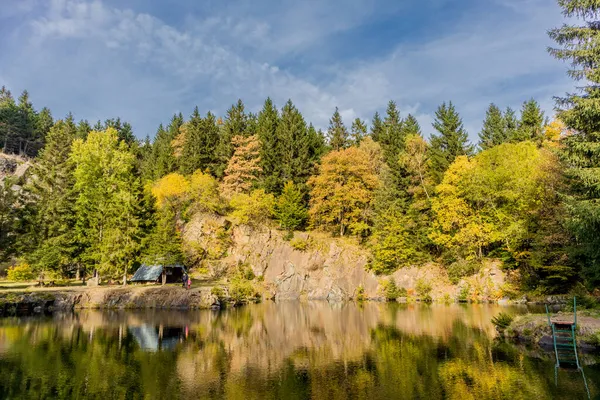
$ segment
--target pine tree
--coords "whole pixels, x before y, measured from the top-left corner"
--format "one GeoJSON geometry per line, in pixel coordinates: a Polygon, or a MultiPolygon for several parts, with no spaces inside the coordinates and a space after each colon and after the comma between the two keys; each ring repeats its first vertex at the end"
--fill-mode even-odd
{"type": "Polygon", "coordinates": [[[261,144],[261,150],[260,155],[262,172],[261,181],[261,186],[269,193],[277,192],[279,189],[281,169],[280,161],[280,146],[279,139],[277,135],[277,129],[279,122],[279,112],[271,99],[267,98],[258,116],[257,125],[257,135],[261,144]]]}
{"type": "Polygon", "coordinates": [[[478,146],[483,150],[485,150],[505,142],[507,141],[506,132],[505,120],[500,109],[496,105],[492,103],[486,112],[486,115],[481,132],[479,134],[480,141],[478,146]]]}
{"type": "MultiPolygon", "coordinates": [[[[86,140],[89,133],[90,131],[91,133],[92,128],[88,121],[86,120],[82,120],[78,123],[77,128],[77,138],[79,139],[86,140]]],[[[70,117],[72,120],[72,116],[70,113],[70,117]]]]}
{"type": "Polygon", "coordinates": [[[582,81],[582,86],[578,91],[558,100],[559,117],[573,133],[564,140],[564,150],[563,157],[568,168],[567,172],[571,183],[571,196],[568,202],[570,213],[570,224],[577,244],[571,258],[578,262],[591,285],[600,283],[600,201],[600,109],[598,105],[600,101],[600,32],[598,28],[600,21],[600,9],[596,0],[559,0],[558,4],[562,7],[565,17],[583,19],[583,25],[564,25],[549,32],[550,37],[561,47],[548,50],[557,59],[569,61],[573,67],[568,74],[577,81],[582,81]]]}
{"type": "Polygon", "coordinates": [[[519,122],[517,131],[513,136],[511,141],[516,142],[529,140],[541,145],[544,138],[544,127],[547,121],[545,120],[544,113],[540,108],[538,103],[532,99],[523,103],[521,114],[521,118],[519,122]]]}
{"type": "Polygon", "coordinates": [[[430,144],[430,152],[429,156],[431,169],[435,183],[441,183],[443,175],[453,161],[460,155],[472,155],[473,149],[468,140],[468,135],[463,126],[462,120],[451,101],[448,104],[444,103],[436,110],[436,119],[433,126],[439,134],[432,134],[430,144]]]}
{"type": "Polygon", "coordinates": [[[358,146],[363,139],[367,134],[368,129],[366,123],[359,118],[357,118],[352,122],[351,133],[351,144],[358,146]]]}
{"type": "Polygon", "coordinates": [[[383,123],[380,116],[378,112],[377,111],[374,115],[371,125],[371,135],[372,139],[376,142],[380,142],[382,137],[384,128],[383,127],[383,123]]]}
{"type": "Polygon", "coordinates": [[[218,164],[215,172],[218,178],[223,177],[227,165],[234,152],[234,147],[232,143],[232,138],[236,136],[242,136],[246,137],[254,134],[255,133],[248,128],[251,128],[253,124],[249,123],[249,116],[246,114],[244,105],[241,99],[227,110],[225,121],[221,127],[219,142],[216,151],[218,160],[218,164]]]}
{"type": "Polygon", "coordinates": [[[284,186],[281,196],[278,198],[275,209],[275,214],[282,228],[291,231],[298,229],[303,227],[308,217],[308,211],[305,206],[304,195],[302,192],[293,182],[289,181],[284,186]]]}
{"type": "Polygon", "coordinates": [[[249,137],[239,136],[232,137],[232,144],[234,147],[234,153],[229,162],[225,171],[225,176],[223,180],[223,194],[229,198],[236,193],[243,193],[248,194],[254,184],[258,179],[262,170],[260,166],[260,142],[255,134],[249,137]]]}
{"type": "Polygon", "coordinates": [[[31,217],[26,224],[32,229],[28,234],[33,247],[27,257],[30,263],[38,272],[49,271],[55,271],[64,275],[74,267],[77,248],[75,240],[75,224],[74,205],[76,197],[73,187],[75,182],[73,174],[73,166],[69,158],[72,144],[76,137],[76,127],[72,120],[63,121],[59,120],[51,129],[47,137],[47,144],[36,160],[32,168],[31,180],[25,188],[26,196],[33,209],[31,217]]]}
{"type": "Polygon", "coordinates": [[[343,122],[341,116],[337,107],[336,107],[335,111],[331,119],[330,118],[328,133],[329,143],[333,151],[337,151],[349,147],[348,132],[343,122]]]}

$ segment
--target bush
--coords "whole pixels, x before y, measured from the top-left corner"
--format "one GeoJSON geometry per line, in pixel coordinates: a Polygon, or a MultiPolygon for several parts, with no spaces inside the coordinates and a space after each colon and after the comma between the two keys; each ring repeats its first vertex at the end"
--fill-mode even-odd
{"type": "Polygon", "coordinates": [[[470,286],[469,284],[465,284],[461,289],[458,296],[458,301],[461,302],[467,302],[469,298],[470,292],[470,286]]]}
{"type": "Polygon", "coordinates": [[[235,304],[243,304],[249,302],[254,301],[261,295],[255,288],[252,282],[250,281],[238,278],[233,278],[229,286],[229,294],[231,301],[235,304]]]}
{"type": "Polygon", "coordinates": [[[7,271],[7,276],[8,280],[13,281],[19,282],[26,281],[30,281],[35,279],[35,275],[31,268],[28,264],[20,264],[9,268],[7,271]]]}
{"type": "Polygon", "coordinates": [[[355,297],[356,301],[357,301],[361,302],[365,300],[365,290],[363,286],[361,285],[357,288],[355,297]]]}
{"type": "Polygon", "coordinates": [[[300,251],[304,251],[308,249],[309,245],[308,241],[301,238],[295,238],[290,241],[290,245],[295,249],[300,251]]]}
{"type": "Polygon", "coordinates": [[[451,282],[456,285],[463,277],[470,276],[476,274],[479,270],[479,266],[476,262],[470,261],[463,259],[459,259],[448,266],[447,270],[448,276],[451,282]]]}
{"type": "Polygon", "coordinates": [[[422,301],[427,302],[432,302],[432,299],[430,294],[432,290],[431,284],[423,279],[419,279],[416,284],[416,292],[419,297],[420,297],[422,301]]]}
{"type": "Polygon", "coordinates": [[[264,190],[260,189],[258,190],[254,190],[250,195],[238,193],[231,198],[230,205],[233,209],[231,216],[238,224],[254,225],[258,225],[265,222],[269,219],[273,217],[275,202],[275,197],[271,194],[267,194],[264,190]]]}
{"type": "Polygon", "coordinates": [[[405,297],[407,292],[405,288],[398,288],[394,279],[390,277],[390,278],[381,282],[380,290],[383,295],[387,301],[391,301],[395,300],[399,297],[405,297]]]}
{"type": "MultiPolygon", "coordinates": [[[[598,301],[591,295],[582,283],[578,283],[570,290],[569,295],[576,298],[577,308],[590,309],[597,308],[599,305],[598,301]]],[[[565,307],[565,309],[572,312],[573,303],[568,303],[565,307]]]]}
{"type": "Polygon", "coordinates": [[[214,286],[211,290],[211,294],[215,296],[220,300],[224,298],[225,296],[225,292],[223,288],[218,286],[214,286]]]}

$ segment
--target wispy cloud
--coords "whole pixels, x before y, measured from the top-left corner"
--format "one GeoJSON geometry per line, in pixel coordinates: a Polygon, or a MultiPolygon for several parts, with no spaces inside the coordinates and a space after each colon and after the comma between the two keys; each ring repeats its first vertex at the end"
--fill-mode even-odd
{"type": "MultiPolygon", "coordinates": [[[[568,89],[571,84],[564,75],[564,66],[550,58],[544,50],[548,43],[545,30],[561,22],[559,10],[542,0],[527,0],[524,7],[513,9],[514,0],[495,0],[498,12],[488,15],[483,7],[468,7],[441,31],[433,24],[427,37],[404,37],[384,53],[363,51],[364,57],[305,63],[320,58],[313,52],[333,50],[331,46],[354,46],[344,35],[365,23],[372,24],[387,13],[398,13],[398,24],[411,18],[403,13],[410,2],[366,1],[249,2],[238,0],[220,8],[209,2],[196,13],[180,17],[179,23],[167,22],[159,12],[141,12],[131,7],[99,1],[53,0],[20,9],[18,22],[11,25],[11,43],[0,44],[0,84],[6,84],[15,90],[29,89],[37,105],[48,105],[60,115],[72,110],[76,116],[93,120],[118,115],[132,122],[138,136],[152,134],[159,122],[167,120],[174,111],[189,113],[196,103],[202,109],[221,113],[240,96],[252,110],[257,110],[266,96],[271,96],[279,105],[291,97],[308,119],[323,128],[337,105],[348,123],[355,117],[370,119],[375,111],[383,111],[389,99],[396,99],[404,113],[414,112],[428,134],[435,107],[443,101],[454,100],[474,139],[489,101],[517,108],[522,101],[534,96],[551,112],[551,97],[568,89]]],[[[448,0],[435,0],[436,7],[448,7],[448,0]]],[[[17,16],[0,14],[1,18],[17,21],[17,16]]]]}

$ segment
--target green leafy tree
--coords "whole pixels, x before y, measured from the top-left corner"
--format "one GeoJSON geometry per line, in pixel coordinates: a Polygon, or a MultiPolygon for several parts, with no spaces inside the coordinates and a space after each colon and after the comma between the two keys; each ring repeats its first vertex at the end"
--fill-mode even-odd
{"type": "Polygon", "coordinates": [[[349,145],[348,131],[343,123],[342,118],[337,107],[336,107],[335,111],[331,119],[330,119],[328,131],[329,144],[334,151],[338,151],[342,149],[347,148],[349,145]]]}
{"type": "Polygon", "coordinates": [[[483,150],[485,150],[505,142],[508,140],[506,133],[505,119],[500,109],[496,105],[492,103],[486,112],[486,115],[481,132],[479,134],[480,141],[478,146],[483,150]]]}
{"type": "Polygon", "coordinates": [[[465,155],[472,155],[473,149],[468,140],[468,135],[463,126],[462,120],[451,101],[448,104],[444,103],[436,110],[436,117],[433,126],[438,133],[431,135],[429,161],[430,159],[431,171],[435,182],[441,182],[444,173],[450,165],[458,156],[465,155]]]}
{"type": "Polygon", "coordinates": [[[559,0],[558,4],[563,10],[563,14],[572,21],[583,19],[583,24],[567,24],[549,31],[549,35],[561,47],[549,49],[551,55],[560,60],[568,61],[572,66],[569,75],[577,81],[582,81],[579,90],[558,100],[559,111],[558,116],[573,133],[564,138],[563,158],[567,168],[567,174],[570,179],[570,190],[568,199],[569,225],[577,240],[571,256],[581,267],[590,284],[595,285],[600,284],[600,197],[600,92],[598,88],[600,81],[600,32],[597,28],[600,18],[600,10],[596,1],[590,0],[559,0]]]}
{"type": "Polygon", "coordinates": [[[120,140],[116,129],[110,128],[103,132],[91,131],[85,142],[79,139],[74,141],[71,159],[75,166],[74,173],[77,196],[75,206],[77,219],[76,226],[78,232],[77,239],[83,246],[82,260],[102,273],[114,276],[120,272],[125,277],[137,258],[141,233],[138,208],[141,190],[139,181],[132,172],[135,164],[135,157],[129,150],[126,143],[120,140]]]}
{"type": "Polygon", "coordinates": [[[291,231],[302,228],[304,225],[308,217],[308,213],[305,204],[303,192],[292,182],[290,181],[285,184],[282,192],[277,201],[275,208],[275,214],[282,228],[291,231]]]}

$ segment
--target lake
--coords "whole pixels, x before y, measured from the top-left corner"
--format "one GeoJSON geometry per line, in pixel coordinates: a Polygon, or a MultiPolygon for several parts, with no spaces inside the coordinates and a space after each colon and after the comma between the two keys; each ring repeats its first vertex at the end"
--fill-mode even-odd
{"type": "MultiPolygon", "coordinates": [[[[583,399],[587,397],[582,375],[575,371],[559,370],[555,386],[553,353],[511,345],[497,341],[491,318],[502,311],[517,314],[527,312],[527,307],[503,307],[495,305],[441,305],[308,302],[266,303],[219,311],[165,311],[161,310],[109,312],[87,311],[42,317],[0,319],[0,397],[10,399],[60,399],[83,398],[116,399],[319,399],[583,399]]],[[[600,364],[583,367],[592,397],[600,396],[600,364]]],[[[595,356],[584,356],[587,363],[595,356]]]]}

